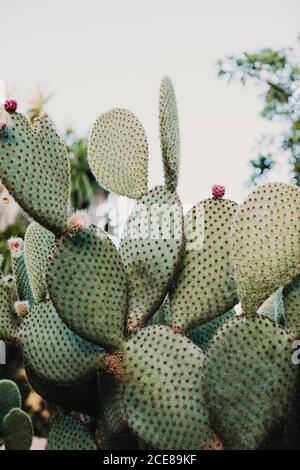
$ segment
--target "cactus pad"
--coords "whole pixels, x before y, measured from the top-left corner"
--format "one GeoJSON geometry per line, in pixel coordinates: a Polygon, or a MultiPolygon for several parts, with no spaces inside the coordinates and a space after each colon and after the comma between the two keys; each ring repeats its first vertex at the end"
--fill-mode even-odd
{"type": "Polygon", "coordinates": [[[2,428],[2,434],[6,450],[29,450],[31,446],[32,442],[33,434],[33,428],[31,420],[25,412],[18,408],[13,408],[6,416],[3,421],[2,428]]]}
{"type": "Polygon", "coordinates": [[[283,301],[282,288],[279,288],[276,292],[269,297],[259,308],[257,312],[259,314],[269,318],[274,321],[280,325],[284,327],[286,326],[285,314],[283,301]]]}
{"type": "Polygon", "coordinates": [[[24,252],[23,239],[22,241],[22,245],[19,256],[15,257],[12,257],[12,264],[13,274],[16,282],[17,288],[17,292],[19,300],[29,301],[28,302],[30,306],[33,304],[34,300],[27,270],[25,261],[24,252]]]}
{"type": "Polygon", "coordinates": [[[144,129],[138,119],[130,112],[124,109],[113,109],[99,117],[94,124],[89,141],[88,150],[88,158],[90,166],[96,178],[101,185],[108,190],[122,195],[137,199],[147,192],[148,180],[148,144],[144,129]]]}
{"type": "Polygon", "coordinates": [[[46,297],[47,288],[46,285],[46,262],[50,247],[54,239],[53,234],[37,223],[32,223],[26,230],[24,246],[24,252],[26,265],[29,279],[33,296],[36,302],[42,302],[46,297]]]}
{"type": "Polygon", "coordinates": [[[213,337],[219,329],[226,321],[235,316],[235,310],[233,309],[220,316],[215,318],[204,324],[199,325],[193,328],[187,332],[187,336],[190,340],[204,351],[206,352],[213,337]]]}
{"type": "Polygon", "coordinates": [[[126,275],[121,258],[117,250],[104,231],[92,227],[76,234],[62,237],[53,245],[49,259],[47,277],[48,290],[54,305],[64,321],[71,329],[84,338],[97,344],[117,348],[123,340],[123,327],[127,304],[127,290],[126,275]]]}
{"type": "Polygon", "coordinates": [[[124,407],[123,398],[124,385],[112,376],[106,373],[99,373],[99,394],[101,401],[103,418],[107,431],[112,434],[118,434],[127,430],[127,420],[124,407]]]}
{"type": "Polygon", "coordinates": [[[195,346],[185,338],[174,332],[168,326],[150,326],[140,330],[127,341],[124,352],[124,362],[128,378],[124,391],[124,403],[129,429],[147,444],[156,449],[170,450],[199,449],[205,449],[210,447],[215,438],[210,428],[208,414],[202,394],[202,368],[204,356],[200,349],[195,346]]]}
{"type": "Polygon", "coordinates": [[[296,276],[294,280],[283,289],[283,299],[285,316],[287,327],[291,332],[295,338],[300,339],[300,276],[296,276]]]}
{"type": "Polygon", "coordinates": [[[269,183],[256,189],[239,208],[232,231],[232,250],[239,297],[245,315],[254,315],[261,304],[274,292],[279,288],[289,283],[300,271],[300,245],[299,241],[300,223],[300,189],[296,186],[280,183],[269,183]]]}
{"type": "Polygon", "coordinates": [[[47,450],[53,451],[60,450],[97,450],[96,444],[92,436],[79,419],[72,416],[65,416],[53,423],[53,424],[48,437],[47,450]]]}
{"type": "Polygon", "coordinates": [[[232,221],[238,207],[233,201],[218,199],[207,199],[193,207],[185,216],[184,220],[187,239],[186,250],[182,269],[176,279],[174,287],[170,294],[171,313],[173,322],[180,326],[185,331],[200,323],[204,323],[215,317],[228,311],[238,302],[230,254],[230,236],[232,221]]]}
{"type": "Polygon", "coordinates": [[[66,384],[82,380],[93,374],[98,363],[99,356],[104,350],[85,341],[71,331],[61,320],[51,302],[48,301],[34,306],[29,314],[23,322],[21,328],[21,339],[23,347],[25,362],[35,373],[43,379],[50,382],[66,384]]]}
{"type": "Polygon", "coordinates": [[[129,319],[137,323],[143,324],[159,307],[164,299],[180,263],[184,247],[183,234],[182,207],[177,194],[171,192],[162,186],[157,186],[145,196],[141,198],[129,217],[120,246],[120,253],[123,259],[129,282],[129,319]]]}
{"type": "Polygon", "coordinates": [[[19,390],[17,386],[14,381],[4,379],[0,381],[0,427],[5,417],[12,408],[21,408],[21,396],[19,390]]]}
{"type": "Polygon", "coordinates": [[[209,409],[212,425],[224,442],[226,449],[237,449],[242,450],[263,448],[270,432],[279,425],[284,418],[290,401],[295,398],[295,387],[298,376],[298,369],[292,362],[292,344],[288,335],[283,329],[267,318],[259,317],[248,318],[244,316],[238,316],[226,322],[213,339],[210,345],[204,369],[204,383],[205,395],[209,409]]]}
{"type": "Polygon", "coordinates": [[[18,326],[17,323],[17,319],[12,310],[11,296],[11,292],[9,287],[4,284],[4,281],[1,277],[0,282],[0,339],[7,342],[16,342],[17,338],[17,330],[18,326]]]}
{"type": "Polygon", "coordinates": [[[167,76],[161,82],[159,107],[160,129],[160,136],[166,186],[171,191],[175,191],[177,186],[178,180],[180,149],[179,126],[178,121],[176,100],[173,86],[171,81],[167,76]]]}
{"type": "Polygon", "coordinates": [[[7,128],[0,135],[0,173],[2,182],[24,210],[37,221],[50,230],[59,233],[65,230],[69,207],[69,164],[64,144],[56,132],[52,124],[48,118],[39,118],[33,128],[25,117],[19,113],[15,113],[8,118],[7,128]]]}
{"type": "Polygon", "coordinates": [[[162,304],[155,314],[150,318],[147,324],[148,325],[154,325],[158,324],[165,325],[171,325],[171,319],[170,306],[168,301],[167,301],[163,304],[162,304]]]}

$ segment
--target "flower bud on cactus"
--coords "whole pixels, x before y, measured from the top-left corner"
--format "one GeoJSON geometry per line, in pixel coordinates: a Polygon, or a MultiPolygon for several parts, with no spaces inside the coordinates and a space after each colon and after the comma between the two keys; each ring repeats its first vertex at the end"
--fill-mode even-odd
{"type": "Polygon", "coordinates": [[[20,256],[23,244],[23,240],[21,238],[15,237],[13,237],[9,239],[7,243],[8,243],[8,248],[10,249],[11,255],[13,258],[17,258],[20,256]]]}
{"type": "Polygon", "coordinates": [[[75,232],[75,233],[85,229],[90,225],[90,220],[88,215],[86,211],[80,210],[78,210],[68,218],[68,228],[70,232],[75,232]]]}
{"type": "Polygon", "coordinates": [[[14,304],[14,308],[16,313],[22,318],[25,318],[29,312],[29,305],[27,301],[16,301],[14,304]]]}
{"type": "Polygon", "coordinates": [[[212,188],[212,194],[214,198],[222,198],[225,194],[225,187],[220,185],[214,185],[212,188]]]}
{"type": "Polygon", "coordinates": [[[12,99],[8,99],[10,100],[6,100],[4,104],[4,109],[10,114],[12,114],[16,112],[17,108],[17,101],[12,99]]]}

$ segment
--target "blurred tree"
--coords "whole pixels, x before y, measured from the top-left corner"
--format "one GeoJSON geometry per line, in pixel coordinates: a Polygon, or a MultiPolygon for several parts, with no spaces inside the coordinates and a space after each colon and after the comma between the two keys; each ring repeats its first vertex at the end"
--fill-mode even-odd
{"type": "Polygon", "coordinates": [[[32,122],[36,119],[44,112],[45,108],[45,107],[48,102],[52,97],[52,94],[49,93],[47,94],[39,88],[36,88],[31,94],[28,100],[28,104],[27,115],[28,119],[32,122]]]}
{"type": "Polygon", "coordinates": [[[65,133],[64,139],[66,143],[66,147],[70,158],[71,174],[71,200],[73,208],[80,209],[86,209],[92,201],[96,193],[100,191],[106,193],[99,186],[89,167],[87,157],[87,138],[83,137],[78,137],[75,132],[75,131],[69,128],[65,133]]]}
{"type": "Polygon", "coordinates": [[[268,173],[275,165],[279,155],[284,152],[287,156],[290,166],[294,183],[300,186],[300,35],[295,46],[276,50],[268,48],[252,53],[245,52],[238,56],[231,55],[218,61],[218,77],[227,77],[230,81],[234,79],[240,81],[242,85],[255,84],[259,89],[263,104],[261,112],[262,117],[271,121],[276,121],[282,124],[282,132],[272,136],[262,136],[259,141],[257,158],[251,161],[252,171],[251,182],[256,184],[260,177],[268,173]]]}

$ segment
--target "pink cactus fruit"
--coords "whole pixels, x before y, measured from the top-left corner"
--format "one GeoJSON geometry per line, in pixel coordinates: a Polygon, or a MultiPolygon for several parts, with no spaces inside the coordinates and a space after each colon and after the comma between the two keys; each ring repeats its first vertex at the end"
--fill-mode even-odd
{"type": "Polygon", "coordinates": [[[4,102],[4,109],[10,114],[12,114],[16,112],[17,108],[17,101],[13,99],[9,99],[4,102]]]}
{"type": "Polygon", "coordinates": [[[225,194],[225,187],[220,185],[214,185],[212,188],[212,194],[214,198],[222,198],[225,194]]]}

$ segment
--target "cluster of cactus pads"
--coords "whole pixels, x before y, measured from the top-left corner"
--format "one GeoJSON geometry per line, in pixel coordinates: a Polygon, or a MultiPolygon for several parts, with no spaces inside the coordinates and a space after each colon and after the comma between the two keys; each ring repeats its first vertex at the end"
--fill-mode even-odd
{"type": "Polygon", "coordinates": [[[3,124],[0,134],[0,175],[2,182],[31,220],[24,239],[9,239],[13,263],[13,275],[2,277],[0,287],[0,339],[20,345],[28,379],[38,394],[58,407],[59,411],[50,431],[47,449],[111,449],[124,448],[196,450],[286,448],[300,447],[299,424],[299,368],[293,359],[295,341],[300,334],[300,187],[272,182],[256,189],[240,206],[224,197],[224,187],[214,186],[212,197],[197,204],[183,216],[183,209],[177,193],[179,162],[179,128],[174,90],[170,79],[164,78],[161,84],[159,107],[160,135],[165,183],[148,191],[148,144],[143,126],[132,113],[124,109],[114,109],[100,116],[95,122],[89,139],[88,156],[90,167],[100,185],[108,190],[138,200],[131,213],[118,248],[103,230],[90,224],[86,213],[70,210],[69,162],[64,145],[47,116],[37,119],[34,128],[12,105],[1,110],[3,124]],[[235,307],[241,303],[240,313],[235,307]]]}
{"type": "Polygon", "coordinates": [[[4,445],[6,450],[29,450],[32,442],[33,430],[31,420],[25,412],[21,410],[21,396],[18,388],[16,384],[9,380],[0,380],[0,446],[4,445]]]}

